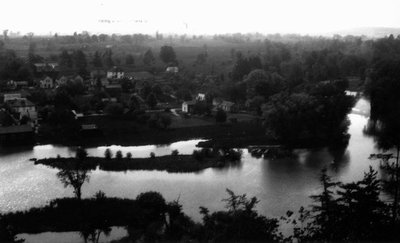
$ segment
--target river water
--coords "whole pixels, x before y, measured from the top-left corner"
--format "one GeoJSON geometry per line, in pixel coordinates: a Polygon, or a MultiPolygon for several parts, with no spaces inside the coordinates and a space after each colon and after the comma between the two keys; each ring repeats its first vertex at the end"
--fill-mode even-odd
{"type": "MultiPolygon", "coordinates": [[[[183,206],[184,212],[200,222],[199,206],[207,206],[211,211],[223,209],[224,205],[221,200],[227,196],[225,190],[228,188],[239,194],[245,193],[250,196],[256,196],[260,201],[257,208],[260,213],[266,216],[277,217],[284,215],[287,210],[297,211],[301,206],[306,206],[310,204],[309,196],[316,193],[321,189],[318,180],[319,174],[322,168],[327,167],[329,173],[333,178],[346,182],[361,179],[364,173],[370,165],[378,169],[377,161],[368,161],[369,154],[377,152],[373,139],[363,134],[363,129],[368,120],[369,104],[365,99],[359,99],[352,113],[348,115],[351,124],[349,128],[350,140],[347,148],[340,151],[332,151],[327,148],[296,150],[297,158],[273,160],[254,158],[244,149],[242,162],[239,166],[221,169],[207,169],[197,173],[170,173],[162,171],[143,171],[109,172],[99,170],[93,171],[90,175],[90,182],[83,186],[83,197],[90,197],[100,190],[110,197],[135,198],[139,193],[149,191],[158,191],[168,200],[178,199],[183,206]]],[[[75,148],[55,145],[41,145],[32,147],[7,149],[0,149],[0,212],[6,212],[44,205],[54,198],[73,196],[72,189],[63,186],[56,176],[58,170],[39,165],[35,165],[28,159],[61,156],[75,156],[75,148]]],[[[110,148],[114,153],[118,150],[122,151],[124,155],[128,152],[132,153],[134,157],[148,157],[150,152],[154,152],[157,156],[169,154],[176,149],[182,154],[191,154],[196,144],[201,140],[191,140],[174,143],[169,145],[129,146],[118,146],[87,148],[89,155],[94,156],[103,156],[106,148],[110,148]]]]}

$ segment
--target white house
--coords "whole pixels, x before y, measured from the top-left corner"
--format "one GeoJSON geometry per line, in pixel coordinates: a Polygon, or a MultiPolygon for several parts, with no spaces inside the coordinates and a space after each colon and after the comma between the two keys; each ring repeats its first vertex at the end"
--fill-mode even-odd
{"type": "Polygon", "coordinates": [[[166,68],[166,72],[171,73],[178,73],[179,72],[179,68],[175,66],[171,66],[166,68]]]}
{"type": "Polygon", "coordinates": [[[40,81],[40,88],[45,89],[50,89],[54,88],[54,83],[53,79],[47,76],[45,79],[41,80],[40,81]]]}
{"type": "Polygon", "coordinates": [[[22,97],[21,93],[7,93],[9,94],[4,94],[4,101],[5,103],[10,100],[19,99],[23,98],[22,97]]]}
{"type": "Polygon", "coordinates": [[[227,101],[220,98],[214,98],[213,101],[213,106],[215,110],[217,109],[221,109],[227,112],[233,112],[237,110],[237,108],[234,102],[227,101]]]}
{"type": "Polygon", "coordinates": [[[120,79],[124,77],[124,73],[121,69],[117,67],[113,67],[111,70],[107,71],[107,78],[110,79],[120,79]]]}
{"type": "Polygon", "coordinates": [[[205,101],[206,97],[207,96],[203,93],[198,93],[197,98],[196,96],[196,100],[201,101],[205,101]]]}
{"type": "Polygon", "coordinates": [[[187,113],[191,113],[193,110],[194,106],[196,103],[196,101],[184,101],[182,104],[182,112],[187,113]]]}

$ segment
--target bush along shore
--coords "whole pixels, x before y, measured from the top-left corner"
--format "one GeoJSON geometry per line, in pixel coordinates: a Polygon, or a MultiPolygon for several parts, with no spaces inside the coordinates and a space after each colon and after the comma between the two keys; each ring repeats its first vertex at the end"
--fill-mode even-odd
{"type": "Polygon", "coordinates": [[[39,159],[34,164],[41,164],[55,168],[62,169],[74,169],[78,167],[83,170],[95,170],[98,166],[100,170],[111,171],[144,170],[161,170],[171,172],[197,172],[207,168],[219,168],[234,165],[240,163],[242,154],[241,150],[229,149],[211,149],[205,148],[200,150],[195,150],[192,155],[179,155],[176,150],[170,155],[156,157],[152,152],[148,158],[132,158],[132,156],[129,152],[126,157],[122,157],[122,154],[119,150],[113,158],[110,150],[106,150],[105,157],[88,157],[86,153],[83,149],[78,149],[76,157],[70,157],[66,158],[62,157],[39,159]],[[85,155],[79,155],[83,153],[85,155]]]}

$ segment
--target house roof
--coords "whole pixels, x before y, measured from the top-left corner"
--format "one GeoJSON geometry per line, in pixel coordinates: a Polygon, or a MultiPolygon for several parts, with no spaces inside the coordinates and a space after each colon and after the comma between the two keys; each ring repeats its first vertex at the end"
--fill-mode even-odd
{"type": "Polygon", "coordinates": [[[189,105],[195,105],[196,103],[196,101],[194,100],[190,100],[192,101],[184,101],[183,104],[187,103],[185,104],[189,105]]]}
{"type": "Polygon", "coordinates": [[[154,77],[154,75],[149,72],[145,71],[142,71],[138,72],[132,72],[126,73],[126,76],[131,77],[133,77],[135,79],[150,79],[154,77]]]}
{"type": "Polygon", "coordinates": [[[106,85],[105,88],[108,89],[121,89],[122,88],[121,84],[108,84],[110,85],[106,85]]]}
{"type": "Polygon", "coordinates": [[[229,101],[225,101],[225,100],[220,104],[223,106],[233,106],[235,103],[229,101]]]}
{"type": "Polygon", "coordinates": [[[19,126],[14,126],[0,127],[0,134],[9,134],[22,133],[33,132],[33,128],[29,125],[17,125],[19,126]]]}
{"type": "Polygon", "coordinates": [[[178,67],[174,66],[171,66],[166,68],[166,72],[178,72],[179,68],[178,70],[178,67]]]}
{"type": "Polygon", "coordinates": [[[96,124],[82,124],[81,127],[82,130],[96,130],[98,128],[96,124]]]}
{"type": "Polygon", "coordinates": [[[23,98],[19,98],[15,99],[12,99],[7,101],[7,104],[12,107],[30,107],[35,106],[32,102],[27,99],[23,98]]]}
{"type": "Polygon", "coordinates": [[[36,71],[41,72],[47,72],[56,71],[58,68],[58,63],[35,63],[34,66],[36,67],[36,71]]]}
{"type": "Polygon", "coordinates": [[[123,71],[120,67],[115,66],[111,69],[107,71],[109,72],[123,72],[123,71]]]}

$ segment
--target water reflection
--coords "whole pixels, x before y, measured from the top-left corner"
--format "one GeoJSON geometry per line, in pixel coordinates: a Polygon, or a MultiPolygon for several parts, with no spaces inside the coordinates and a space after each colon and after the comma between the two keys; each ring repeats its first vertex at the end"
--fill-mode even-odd
{"type": "MultiPolygon", "coordinates": [[[[34,243],[55,243],[53,242],[61,243],[82,242],[83,238],[80,232],[43,232],[45,233],[33,234],[18,234],[16,239],[25,239],[25,242],[34,243]]],[[[109,235],[101,234],[100,233],[99,242],[103,243],[121,239],[126,236],[127,236],[127,232],[125,228],[121,227],[111,227],[111,231],[110,231],[109,235]]]]}

